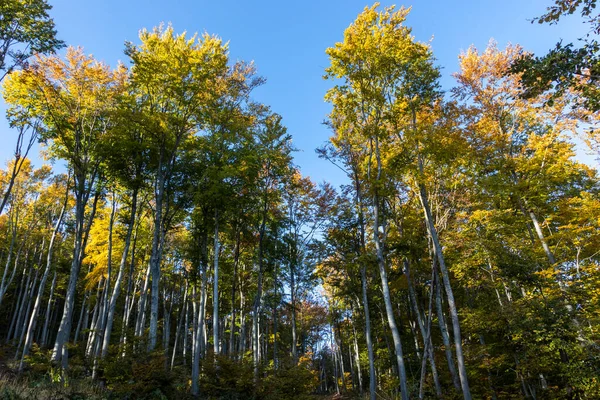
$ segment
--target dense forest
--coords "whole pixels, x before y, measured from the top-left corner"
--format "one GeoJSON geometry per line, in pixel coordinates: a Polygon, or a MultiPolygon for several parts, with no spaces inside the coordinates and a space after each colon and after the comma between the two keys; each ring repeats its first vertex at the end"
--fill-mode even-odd
{"type": "Polygon", "coordinates": [[[0,4],[0,76],[10,129],[2,135],[17,137],[13,156],[0,173],[0,399],[54,398],[360,399],[600,399],[600,179],[595,168],[578,160],[575,147],[586,147],[600,157],[600,19],[595,0],[556,0],[532,22],[552,25],[571,13],[589,28],[589,34],[576,43],[560,43],[547,54],[531,54],[516,44],[501,48],[492,40],[483,51],[472,47],[460,55],[453,89],[442,91],[439,68],[430,44],[416,40],[405,22],[411,8],[367,6],[343,33],[343,40],[324,50],[330,61],[323,73],[330,89],[322,95],[332,108],[324,118],[332,136],[316,153],[348,176],[343,186],[313,182],[294,162],[295,147],[280,115],[252,94],[266,82],[252,62],[233,61],[227,42],[211,34],[192,35],[176,32],[170,24],[141,30],[137,42],[125,42],[126,63],[113,67],[60,40],[47,0],[3,0],[0,4]]]}

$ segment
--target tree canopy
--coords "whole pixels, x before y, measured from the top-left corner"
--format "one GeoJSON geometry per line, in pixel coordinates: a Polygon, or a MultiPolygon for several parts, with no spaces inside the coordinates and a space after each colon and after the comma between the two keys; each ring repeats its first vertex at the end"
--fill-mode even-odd
{"type": "Polygon", "coordinates": [[[492,39],[484,50],[472,46],[459,55],[452,88],[442,90],[440,67],[430,43],[417,40],[408,24],[411,8],[367,6],[345,30],[340,41],[323,50],[329,61],[324,69],[330,138],[316,153],[346,174],[342,185],[313,181],[295,162],[294,137],[275,108],[259,101],[261,86],[268,85],[257,64],[231,57],[230,44],[216,35],[179,33],[169,24],[141,30],[137,41],[124,43],[127,63],[111,67],[78,47],[61,48],[46,1],[7,0],[0,7],[0,65],[6,118],[18,140],[14,156],[0,172],[0,398],[26,398],[379,399],[517,399],[591,399],[600,397],[600,291],[600,182],[597,171],[576,157],[578,138],[598,150],[598,19],[595,0],[555,1],[535,22],[556,23],[566,14],[579,13],[591,29],[581,48],[560,44],[546,56],[536,57],[517,45],[500,46],[492,39]],[[40,167],[28,152],[38,140],[45,160],[40,167]]]}

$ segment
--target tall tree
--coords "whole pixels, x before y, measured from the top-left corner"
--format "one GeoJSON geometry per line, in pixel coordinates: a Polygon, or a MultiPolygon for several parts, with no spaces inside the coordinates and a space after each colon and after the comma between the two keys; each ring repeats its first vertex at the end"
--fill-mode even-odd
{"type": "Polygon", "coordinates": [[[184,143],[201,128],[210,99],[215,95],[219,77],[223,76],[227,69],[227,48],[220,39],[206,34],[189,38],[184,34],[177,35],[171,26],[165,28],[161,26],[151,31],[143,30],[140,34],[141,45],[127,44],[126,54],[132,59],[131,82],[143,112],[139,122],[143,128],[147,143],[154,155],[152,167],[154,180],[153,184],[154,194],[154,229],[152,249],[150,259],[150,268],[152,280],[150,322],[148,349],[153,351],[157,341],[160,268],[162,257],[165,233],[169,228],[168,223],[172,207],[166,196],[184,143]]]}
{"type": "Polygon", "coordinates": [[[99,192],[97,187],[101,164],[97,149],[110,124],[109,114],[115,103],[116,94],[121,91],[126,77],[124,69],[120,67],[113,71],[107,66],[84,54],[82,49],[68,48],[65,60],[54,56],[42,56],[37,58],[30,68],[13,73],[7,81],[5,88],[5,97],[13,113],[41,119],[43,126],[41,139],[49,144],[51,155],[56,158],[66,160],[73,172],[73,189],[76,201],[75,222],[76,229],[70,277],[67,289],[63,314],[52,357],[55,362],[62,362],[63,367],[67,366],[68,360],[66,343],[70,335],[75,297],[75,292],[81,264],[85,251],[85,238],[93,220],[94,206],[86,219],[86,208],[92,195],[99,192]]]}

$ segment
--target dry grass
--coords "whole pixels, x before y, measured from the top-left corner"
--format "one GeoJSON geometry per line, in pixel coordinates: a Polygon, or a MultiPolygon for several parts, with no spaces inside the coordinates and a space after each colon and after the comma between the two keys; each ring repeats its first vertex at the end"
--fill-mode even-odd
{"type": "Polygon", "coordinates": [[[96,384],[91,381],[86,380],[68,381],[64,383],[51,381],[50,377],[46,377],[36,380],[32,380],[26,377],[20,377],[10,374],[4,374],[0,376],[0,400],[21,400],[37,399],[41,400],[52,399],[85,399],[98,400],[108,398],[108,393],[96,384]]]}

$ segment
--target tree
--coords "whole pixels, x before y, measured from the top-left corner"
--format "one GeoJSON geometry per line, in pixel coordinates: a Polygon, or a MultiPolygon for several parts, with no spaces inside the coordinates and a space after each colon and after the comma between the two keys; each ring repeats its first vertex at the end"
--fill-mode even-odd
{"type": "Polygon", "coordinates": [[[579,95],[574,100],[576,106],[583,107],[593,112],[600,111],[600,44],[596,38],[600,33],[600,15],[595,11],[597,0],[554,0],[554,5],[547,8],[547,13],[532,20],[532,22],[555,24],[559,22],[562,17],[579,12],[591,29],[585,38],[580,39],[583,45],[577,49],[572,42],[565,45],[561,41],[544,56],[536,56],[530,53],[523,53],[513,61],[510,72],[521,74],[521,81],[525,89],[520,96],[526,98],[534,98],[545,92],[553,93],[547,102],[550,106],[556,98],[562,96],[570,90],[575,90],[579,95]]]}
{"type": "MultiPolygon", "coordinates": [[[[63,42],[57,39],[53,20],[49,17],[48,12],[52,7],[44,0],[27,1],[21,0],[6,0],[0,6],[0,50],[0,83],[13,70],[26,66],[27,61],[32,55],[53,53],[64,46],[63,42]]],[[[9,115],[10,124],[17,129],[18,133],[15,150],[15,161],[12,168],[11,177],[5,189],[0,209],[0,215],[6,204],[16,177],[20,172],[23,162],[37,139],[37,122],[32,124],[9,115]]]]}
{"type": "Polygon", "coordinates": [[[39,56],[28,69],[14,72],[5,84],[5,98],[11,108],[9,112],[33,119],[39,118],[44,127],[40,139],[48,143],[51,155],[56,158],[66,160],[73,171],[73,187],[76,203],[75,219],[76,229],[72,262],[63,315],[53,352],[53,360],[67,366],[68,360],[66,343],[70,335],[76,288],[81,263],[85,253],[85,241],[94,216],[95,205],[99,196],[98,182],[100,174],[101,160],[97,150],[102,137],[107,131],[110,125],[109,113],[115,103],[116,94],[122,90],[126,72],[120,67],[113,71],[107,66],[84,54],[82,49],[68,48],[65,60],[52,56],[39,56]],[[86,214],[86,208],[95,191],[92,208],[86,214]]]}
{"type": "Polygon", "coordinates": [[[423,155],[420,150],[421,130],[417,125],[417,114],[426,113],[439,96],[437,80],[440,74],[432,64],[432,56],[428,45],[413,41],[410,29],[403,25],[409,10],[403,8],[395,12],[393,6],[377,12],[378,2],[358,16],[356,21],[345,31],[344,41],[327,50],[331,63],[326,77],[342,79],[343,83],[336,86],[327,93],[326,99],[334,105],[329,119],[338,137],[333,142],[340,142],[343,135],[356,136],[361,147],[367,149],[368,155],[362,167],[366,169],[373,215],[372,235],[381,278],[387,317],[393,337],[400,379],[401,392],[404,399],[408,398],[407,377],[399,331],[393,309],[386,267],[385,252],[388,229],[386,199],[390,194],[389,171],[385,170],[385,154],[393,139],[398,136],[403,150],[416,155],[418,167],[415,177],[429,233],[435,245],[436,256],[439,261],[452,315],[462,388],[465,398],[470,398],[468,381],[462,355],[462,346],[458,317],[445,264],[427,200],[427,193],[421,176],[423,172],[423,155]]]}
{"type": "Polygon", "coordinates": [[[24,67],[28,59],[33,55],[53,53],[64,46],[64,42],[56,38],[56,32],[54,22],[48,14],[52,7],[44,0],[27,1],[23,0],[6,0],[0,7],[0,13],[3,17],[0,21],[0,70],[4,74],[0,77],[0,81],[15,69],[24,67]]]}
{"type": "Polygon", "coordinates": [[[291,309],[291,324],[292,334],[291,353],[293,362],[297,363],[298,358],[297,351],[297,290],[310,281],[314,267],[309,261],[309,250],[314,238],[323,228],[331,208],[331,204],[333,200],[333,190],[329,185],[318,189],[309,178],[302,178],[298,170],[292,175],[284,196],[287,216],[288,231],[284,237],[284,241],[287,248],[287,260],[289,267],[287,274],[290,291],[291,309]]]}
{"type": "Polygon", "coordinates": [[[158,311],[160,271],[165,233],[169,228],[168,223],[172,210],[166,197],[184,143],[202,127],[207,108],[218,87],[218,78],[226,73],[227,49],[220,39],[206,34],[200,37],[196,35],[188,39],[185,34],[176,35],[171,27],[163,28],[162,26],[150,31],[145,30],[140,33],[141,44],[137,46],[131,43],[127,44],[126,54],[132,59],[131,84],[136,93],[137,99],[143,112],[139,122],[147,139],[145,141],[153,153],[154,158],[152,165],[154,180],[154,232],[150,265],[152,279],[150,325],[148,349],[153,350],[156,346],[158,327],[158,311]]]}

